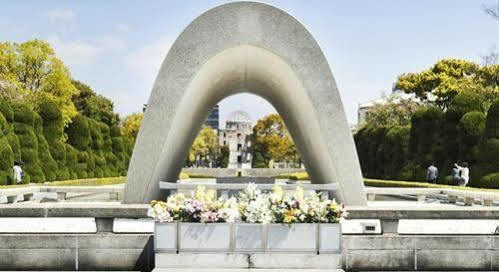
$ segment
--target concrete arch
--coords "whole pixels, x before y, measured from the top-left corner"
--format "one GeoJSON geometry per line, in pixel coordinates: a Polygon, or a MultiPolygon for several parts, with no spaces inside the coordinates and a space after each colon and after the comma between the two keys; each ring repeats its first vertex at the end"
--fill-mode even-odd
{"type": "Polygon", "coordinates": [[[163,63],[153,88],[131,160],[125,192],[124,203],[146,203],[160,197],[158,181],[176,181],[188,151],[200,127],[213,105],[224,98],[239,92],[249,92],[261,96],[270,102],[282,116],[291,133],[300,154],[314,183],[338,182],[340,189],[336,197],[348,205],[365,205],[366,201],[360,168],[352,136],[347,123],[342,103],[328,63],[317,43],[310,34],[295,18],[281,10],[265,4],[250,2],[237,2],[219,6],[208,11],[197,18],[185,29],[172,46],[163,63]]]}

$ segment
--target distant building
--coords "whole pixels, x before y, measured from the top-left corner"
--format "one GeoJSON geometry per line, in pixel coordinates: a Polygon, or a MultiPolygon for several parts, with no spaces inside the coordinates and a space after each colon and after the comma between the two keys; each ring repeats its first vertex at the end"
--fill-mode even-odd
{"type": "Polygon", "coordinates": [[[246,169],[252,167],[252,155],[249,151],[249,147],[251,146],[250,136],[252,133],[252,120],[248,113],[241,111],[235,111],[230,113],[227,119],[225,129],[219,130],[219,146],[228,146],[230,152],[229,161],[227,168],[239,168],[246,169]]]}
{"type": "MultiPolygon", "coordinates": [[[[393,102],[398,103],[402,100],[408,100],[419,103],[422,101],[414,95],[416,94],[411,93],[409,94],[397,89],[393,88],[391,94],[378,99],[371,100],[358,105],[357,115],[358,119],[357,126],[363,124],[366,120],[368,116],[371,109],[376,105],[382,105],[386,103],[390,98],[394,98],[393,102]]],[[[433,101],[437,98],[429,93],[428,98],[429,101],[433,101]]]]}
{"type": "Polygon", "coordinates": [[[204,126],[208,126],[217,131],[219,130],[219,105],[215,105],[208,117],[204,122],[204,126]]]}

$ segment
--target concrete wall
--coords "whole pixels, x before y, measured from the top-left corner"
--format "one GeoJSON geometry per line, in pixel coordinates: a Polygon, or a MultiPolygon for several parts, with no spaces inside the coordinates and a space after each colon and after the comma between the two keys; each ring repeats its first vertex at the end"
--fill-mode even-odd
{"type": "MultiPolygon", "coordinates": [[[[132,234],[99,233],[95,234],[0,234],[0,270],[130,270],[151,271],[154,267],[154,256],[152,246],[151,234],[132,234]]],[[[347,271],[360,271],[367,270],[371,271],[396,270],[410,271],[431,270],[499,270],[499,236],[485,235],[481,236],[461,235],[407,235],[386,234],[382,235],[343,235],[342,241],[343,253],[343,268],[347,271]]]]}
{"type": "Polygon", "coordinates": [[[151,234],[131,234],[97,233],[95,234],[0,234],[0,270],[65,270],[69,271],[80,270],[99,270],[103,271],[114,270],[130,270],[151,271],[154,267],[154,258],[151,234]]]}
{"type": "Polygon", "coordinates": [[[242,176],[261,177],[272,177],[280,175],[305,171],[304,169],[290,168],[277,169],[269,168],[247,169],[238,169],[216,168],[183,168],[181,171],[189,174],[200,175],[215,177],[230,177],[237,176],[238,172],[242,172],[242,176]]]}
{"type": "Polygon", "coordinates": [[[342,243],[343,249],[343,266],[346,271],[379,270],[399,270],[408,271],[441,270],[447,271],[458,270],[499,270],[499,236],[485,235],[481,236],[473,235],[464,236],[454,235],[408,235],[386,234],[369,236],[363,235],[344,235],[342,243]]]}

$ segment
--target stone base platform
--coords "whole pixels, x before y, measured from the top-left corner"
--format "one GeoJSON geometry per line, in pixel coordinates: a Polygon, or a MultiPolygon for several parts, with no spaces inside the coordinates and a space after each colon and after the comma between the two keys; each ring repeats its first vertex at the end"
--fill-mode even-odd
{"type": "Polygon", "coordinates": [[[316,271],[341,271],[342,263],[342,258],[341,254],[307,254],[291,253],[287,254],[283,253],[276,254],[272,253],[257,253],[253,254],[243,253],[232,254],[220,253],[182,253],[178,254],[164,253],[156,253],[155,257],[156,265],[155,271],[203,271],[207,272],[216,271],[225,271],[229,272],[244,271],[316,271]]]}

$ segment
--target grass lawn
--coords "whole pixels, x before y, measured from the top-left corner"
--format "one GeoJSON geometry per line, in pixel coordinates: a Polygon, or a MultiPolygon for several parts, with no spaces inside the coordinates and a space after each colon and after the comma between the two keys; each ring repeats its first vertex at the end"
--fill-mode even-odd
{"type": "MultiPolygon", "coordinates": [[[[424,188],[439,188],[454,189],[470,191],[482,191],[499,193],[499,189],[491,189],[468,187],[464,187],[439,184],[433,184],[421,182],[386,180],[371,179],[365,178],[363,183],[367,186],[378,187],[401,187],[424,188]]],[[[34,186],[99,186],[119,184],[125,183],[127,177],[112,177],[108,178],[102,178],[84,179],[61,181],[50,182],[43,184],[32,184],[10,185],[4,185],[0,186],[0,189],[34,186]]],[[[308,180],[309,178],[306,172],[299,172],[297,173],[287,174],[278,176],[275,178],[283,178],[295,180],[308,180]]],[[[185,173],[181,173],[179,177],[181,179],[189,178],[189,175],[185,173]]]]}

